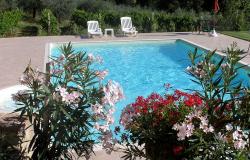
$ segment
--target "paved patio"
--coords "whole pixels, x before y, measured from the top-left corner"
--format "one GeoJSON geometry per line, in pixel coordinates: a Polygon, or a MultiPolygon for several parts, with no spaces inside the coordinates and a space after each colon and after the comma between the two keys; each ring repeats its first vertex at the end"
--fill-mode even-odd
{"type": "MultiPolygon", "coordinates": [[[[247,50],[250,42],[231,37],[224,35],[219,35],[219,37],[209,37],[207,33],[202,34],[192,33],[144,33],[139,35],[136,37],[113,37],[88,39],[84,37],[76,36],[62,36],[40,37],[28,37],[6,38],[1,38],[0,41],[0,89],[3,89],[18,84],[18,80],[25,68],[29,61],[31,60],[33,66],[39,68],[41,71],[44,67],[45,51],[45,47],[47,43],[56,42],[70,42],[68,41],[77,42],[97,41],[120,40],[134,40],[157,39],[184,39],[204,47],[208,49],[215,50],[213,49],[223,50],[235,41],[241,49],[247,50]]],[[[91,157],[91,159],[96,160],[115,160],[120,159],[123,153],[114,153],[110,156],[106,155],[103,151],[97,151],[95,156],[91,157]]],[[[243,63],[249,65],[250,63],[250,53],[243,59],[243,63]]]]}

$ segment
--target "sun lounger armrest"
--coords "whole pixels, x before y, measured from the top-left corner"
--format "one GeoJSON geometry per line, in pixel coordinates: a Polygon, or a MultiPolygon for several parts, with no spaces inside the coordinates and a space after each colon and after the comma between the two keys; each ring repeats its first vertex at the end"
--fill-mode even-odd
{"type": "Polygon", "coordinates": [[[97,31],[102,32],[102,29],[100,28],[98,28],[97,31]]]}

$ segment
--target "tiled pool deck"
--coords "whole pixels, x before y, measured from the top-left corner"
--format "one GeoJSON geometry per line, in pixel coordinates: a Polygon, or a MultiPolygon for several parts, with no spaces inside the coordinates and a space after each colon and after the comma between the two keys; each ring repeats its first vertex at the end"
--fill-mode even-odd
{"type": "MultiPolygon", "coordinates": [[[[167,33],[142,33],[135,37],[113,37],[94,38],[90,39],[77,36],[62,36],[40,37],[28,37],[6,38],[0,38],[0,90],[18,84],[18,80],[30,60],[33,66],[38,67],[41,71],[44,67],[45,52],[46,48],[45,47],[47,43],[56,42],[79,42],[98,41],[121,40],[150,40],[155,39],[159,40],[176,39],[183,39],[199,45],[206,48],[212,50],[217,49],[220,51],[225,49],[229,46],[235,41],[241,49],[247,50],[249,46],[250,42],[231,37],[224,35],[219,34],[219,37],[210,37],[207,33],[201,34],[187,32],[177,33],[167,33]]],[[[97,160],[115,160],[120,159],[122,153],[115,153],[110,156],[106,155],[103,151],[97,151],[95,156],[90,159],[97,160]]],[[[248,54],[242,61],[245,64],[250,65],[250,51],[248,54]]]]}

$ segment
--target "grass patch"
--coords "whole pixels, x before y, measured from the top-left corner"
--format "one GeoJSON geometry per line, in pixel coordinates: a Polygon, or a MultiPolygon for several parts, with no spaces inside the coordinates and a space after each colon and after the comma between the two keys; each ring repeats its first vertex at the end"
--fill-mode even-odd
{"type": "Polygon", "coordinates": [[[250,31],[221,31],[221,33],[226,35],[234,37],[245,40],[250,41],[250,31]]]}

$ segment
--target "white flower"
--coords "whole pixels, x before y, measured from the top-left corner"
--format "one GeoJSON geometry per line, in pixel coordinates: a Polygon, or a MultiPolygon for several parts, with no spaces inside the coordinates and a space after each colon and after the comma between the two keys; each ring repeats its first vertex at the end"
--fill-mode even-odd
{"type": "Polygon", "coordinates": [[[241,136],[241,135],[238,130],[237,130],[233,132],[233,140],[237,140],[242,137],[241,136]]]}
{"type": "Polygon", "coordinates": [[[192,67],[190,66],[189,66],[185,69],[190,72],[191,70],[192,72],[192,67]]]}
{"type": "Polygon", "coordinates": [[[91,53],[89,53],[88,56],[88,60],[90,61],[94,61],[95,59],[94,55],[91,53]]]}
{"type": "Polygon", "coordinates": [[[187,131],[186,136],[188,137],[192,136],[194,130],[194,126],[191,122],[190,124],[187,124],[186,128],[187,126],[187,131]]]}
{"type": "Polygon", "coordinates": [[[234,147],[237,149],[244,149],[247,144],[247,142],[242,139],[240,139],[234,142],[234,147]]]}
{"type": "Polygon", "coordinates": [[[96,62],[99,62],[97,63],[102,64],[103,62],[103,58],[100,56],[96,56],[96,62]]]}
{"type": "Polygon", "coordinates": [[[177,133],[178,139],[179,140],[184,140],[186,136],[187,130],[187,128],[185,124],[182,124],[182,125],[178,127],[178,131],[180,132],[177,133]]]}
{"type": "Polygon", "coordinates": [[[234,147],[237,149],[243,149],[247,146],[249,142],[248,135],[250,133],[243,131],[242,131],[240,127],[237,127],[237,130],[234,131],[233,134],[234,147]]]}
{"type": "Polygon", "coordinates": [[[111,81],[111,79],[105,87],[104,85],[103,91],[105,95],[103,99],[102,100],[103,104],[108,104],[106,105],[114,106],[116,102],[117,103],[120,100],[124,98],[123,90],[122,89],[118,83],[114,81],[111,81]]]}
{"type": "Polygon", "coordinates": [[[74,91],[71,93],[68,92],[67,89],[60,86],[59,85],[56,89],[56,91],[59,91],[61,98],[62,96],[62,101],[66,103],[66,104],[75,103],[78,98],[80,97],[80,93],[75,91],[74,91]]]}
{"type": "Polygon", "coordinates": [[[103,80],[107,75],[108,74],[108,70],[105,70],[101,71],[97,71],[95,72],[96,76],[100,79],[98,80],[103,80]]]}
{"type": "Polygon", "coordinates": [[[210,125],[208,129],[208,132],[214,132],[214,127],[210,125]]]}
{"type": "Polygon", "coordinates": [[[225,126],[227,131],[231,131],[233,128],[232,124],[228,124],[225,126]]]}
{"type": "Polygon", "coordinates": [[[173,125],[172,129],[175,130],[179,130],[177,129],[181,126],[177,123],[173,125]]]}

